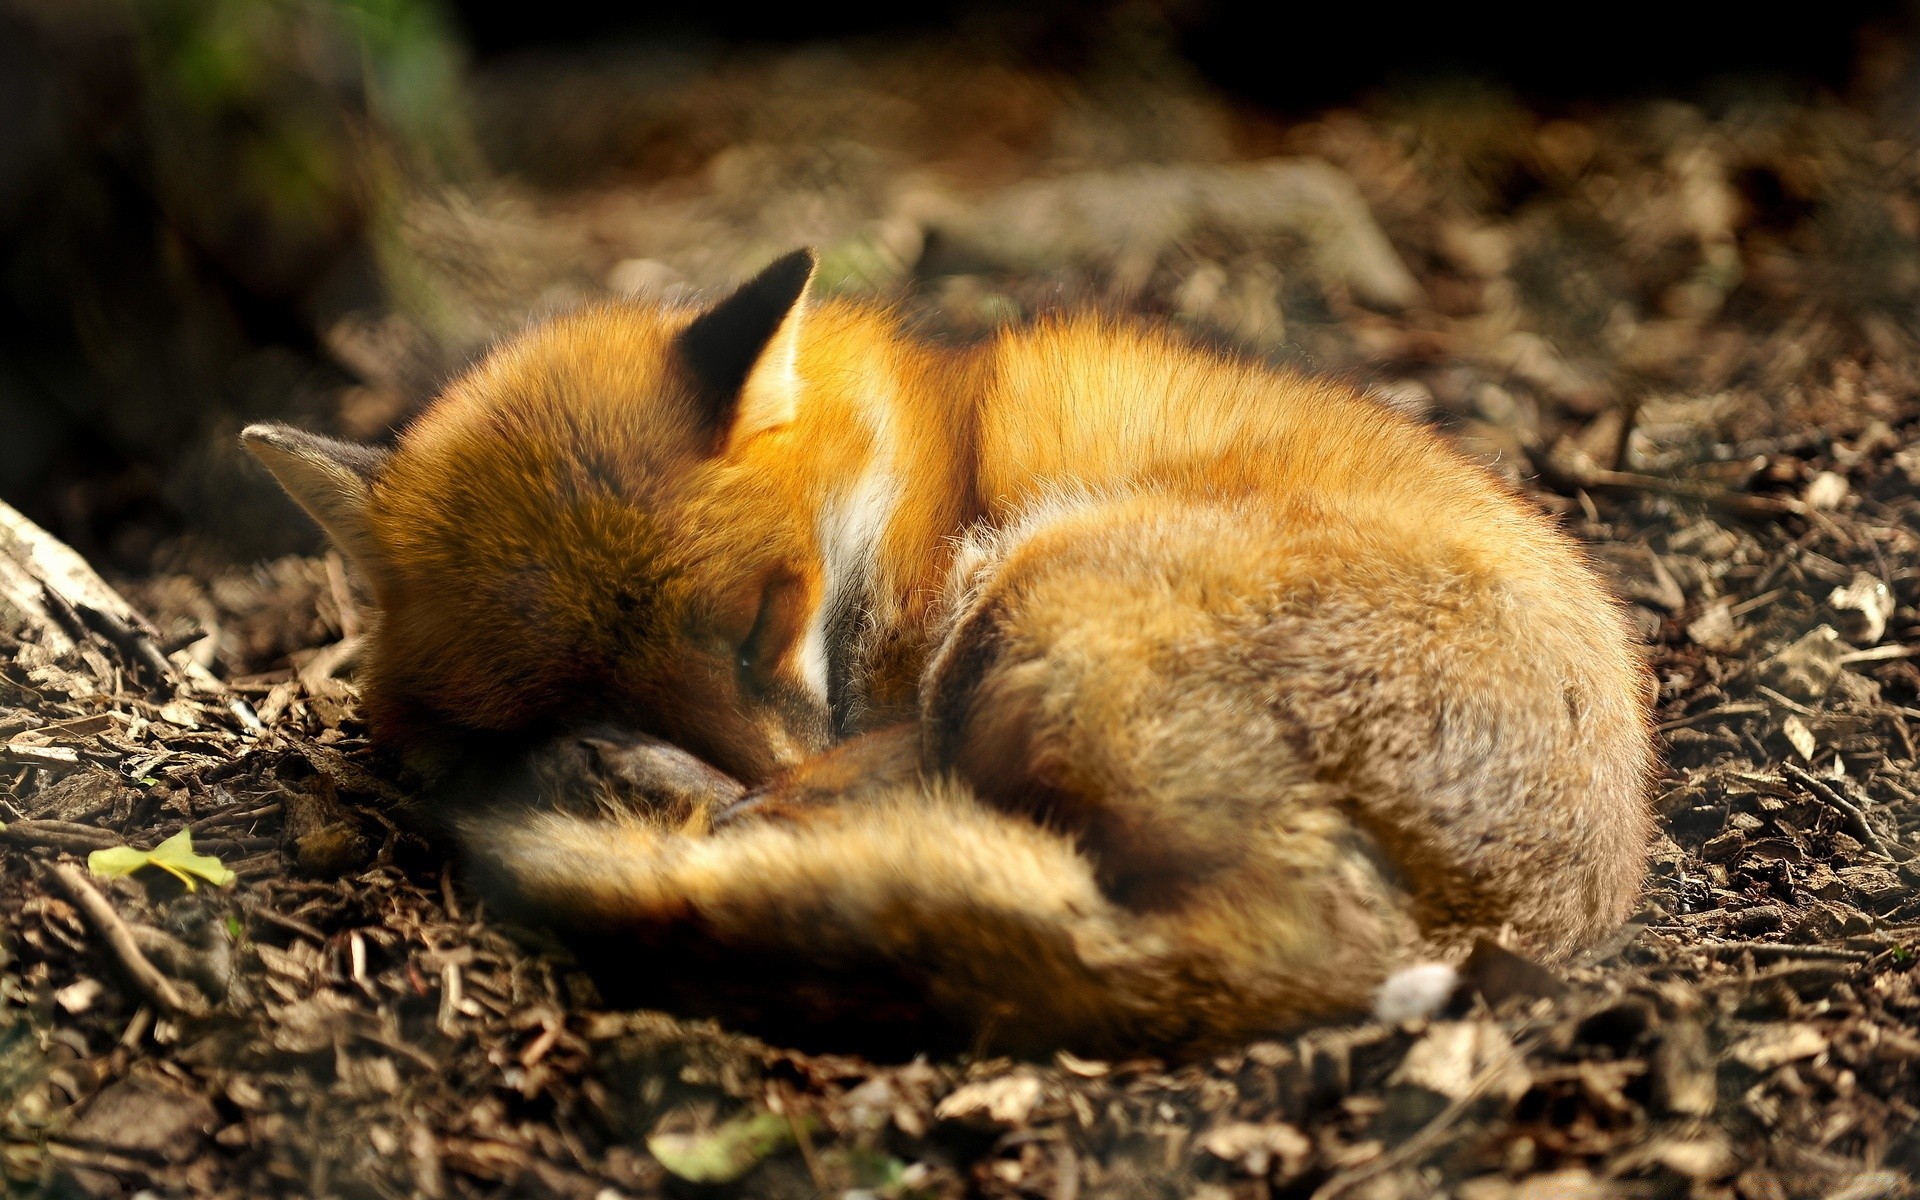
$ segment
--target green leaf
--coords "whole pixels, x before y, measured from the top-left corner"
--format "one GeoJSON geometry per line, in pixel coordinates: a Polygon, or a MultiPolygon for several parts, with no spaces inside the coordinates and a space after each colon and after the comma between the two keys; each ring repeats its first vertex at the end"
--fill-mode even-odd
{"type": "Polygon", "coordinates": [[[672,1174],[694,1183],[713,1184],[730,1182],[744,1175],[765,1158],[795,1141],[794,1129],[790,1119],[769,1112],[747,1113],[704,1132],[656,1134],[647,1139],[648,1150],[672,1174]]]}
{"type": "Polygon", "coordinates": [[[90,873],[103,878],[125,876],[144,867],[157,867],[178,877],[190,891],[197,890],[197,880],[203,880],[216,886],[229,886],[237,877],[216,856],[197,854],[193,851],[190,830],[183,829],[150,851],[142,851],[127,845],[93,852],[87,857],[90,873]]]}

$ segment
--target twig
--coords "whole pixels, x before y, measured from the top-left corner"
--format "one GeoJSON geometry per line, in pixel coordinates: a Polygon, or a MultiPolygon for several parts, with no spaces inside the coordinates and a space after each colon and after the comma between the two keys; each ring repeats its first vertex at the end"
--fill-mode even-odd
{"type": "Polygon", "coordinates": [[[1787,546],[1751,585],[1756,592],[1760,592],[1769,587],[1773,580],[1817,539],[1821,530],[1816,527],[1808,530],[1787,546]]]}
{"type": "Polygon", "coordinates": [[[153,1011],[151,1005],[142,1003],[130,1020],[118,1040],[118,1044],[130,1050],[136,1048],[145,1036],[153,1021],[153,1011]]]}
{"type": "Polygon", "coordinates": [[[56,883],[105,941],[133,982],[159,1007],[171,1014],[186,1016],[202,1016],[203,1007],[189,1001],[170,980],[156,968],[141,950],[131,929],[112,906],[78,869],[63,863],[49,863],[47,869],[56,883]]]}
{"type": "Polygon", "coordinates": [[[1790,711],[1804,717],[1815,717],[1820,716],[1818,710],[1798,702],[1771,688],[1764,685],[1757,685],[1756,690],[1790,711]]]}
{"type": "MultiPolygon", "coordinates": [[[[1364,1165],[1335,1175],[1313,1192],[1310,1200],[1334,1200],[1351,1192],[1370,1181],[1413,1162],[1440,1143],[1450,1128],[1470,1107],[1488,1094],[1499,1079],[1512,1069],[1512,1062],[1495,1061],[1475,1076],[1466,1090],[1417,1132],[1390,1151],[1364,1165]]],[[[1521,1060],[1532,1048],[1530,1044],[1515,1044],[1514,1051],[1521,1060]]]]}
{"type": "Polygon", "coordinates": [[[69,747],[33,745],[10,742],[0,746],[0,763],[11,765],[64,768],[78,767],[80,760],[79,752],[69,747]]]}
{"type": "Polygon", "coordinates": [[[1739,702],[1725,705],[1659,724],[1655,727],[1657,731],[1664,732],[1687,727],[1718,717],[1759,714],[1768,711],[1766,705],[1749,702],[1739,702]]]}
{"type": "Polygon", "coordinates": [[[164,966],[166,973],[197,985],[202,992],[217,1001],[225,999],[232,981],[231,973],[207,955],[168,933],[148,926],[136,925],[129,927],[137,945],[150,960],[164,966]]]}
{"type": "Polygon", "coordinates": [[[309,939],[318,945],[325,946],[329,940],[327,935],[308,923],[293,917],[281,914],[262,904],[254,903],[249,901],[243,906],[250,915],[264,922],[275,925],[309,939]]]}
{"type": "Polygon", "coordinates": [[[1890,644],[1855,650],[1841,654],[1836,661],[1844,665],[1860,662],[1889,660],[1910,657],[1920,654],[1920,649],[1904,645],[1890,644]]]}
{"type": "Polygon", "coordinates": [[[1735,953],[1769,954],[1815,960],[1863,962],[1873,956],[1865,952],[1827,946],[1742,941],[1738,942],[1708,942],[1684,947],[1684,949],[1710,954],[1735,953]]]}
{"type": "Polygon", "coordinates": [[[398,1039],[374,1030],[362,1029],[355,1032],[360,1038],[389,1051],[407,1058],[431,1072],[440,1072],[446,1065],[421,1049],[398,1039]]]}
{"type": "Polygon", "coordinates": [[[177,672],[149,635],[111,612],[85,604],[78,604],[76,608],[82,621],[130,663],[143,667],[152,677],[153,686],[161,695],[170,695],[175,691],[177,672]]]}
{"type": "Polygon", "coordinates": [[[51,618],[72,640],[77,647],[88,644],[87,629],[72,605],[54,588],[43,580],[39,580],[43,605],[51,618]]]}
{"type": "Polygon", "coordinates": [[[330,591],[339,619],[340,630],[343,640],[356,640],[362,628],[357,606],[345,570],[343,558],[337,550],[331,550],[325,555],[324,566],[330,591]]]}
{"type": "Polygon", "coordinates": [[[823,1196],[830,1194],[831,1189],[820,1164],[807,1127],[807,1123],[794,1109],[791,1096],[786,1093],[785,1089],[781,1089],[782,1107],[807,1171],[817,1191],[823,1196]]]}
{"type": "Polygon", "coordinates": [[[1765,520],[1806,513],[1806,506],[1799,500],[1757,496],[1729,490],[1719,485],[1684,479],[1667,479],[1635,472],[1613,470],[1582,464],[1576,467],[1557,461],[1550,454],[1529,451],[1529,456],[1542,480],[1557,491],[1566,492],[1574,488],[1631,494],[1650,493],[1706,503],[1745,518],[1765,520]]]}
{"type": "Polygon", "coordinates": [[[26,820],[0,826],[0,839],[18,845],[81,853],[110,848],[122,844],[121,838],[95,827],[60,821],[26,820]]]}
{"type": "Polygon", "coordinates": [[[148,1181],[155,1179],[154,1166],[131,1155],[49,1140],[45,1146],[49,1155],[69,1165],[90,1169],[113,1175],[148,1181]]]}
{"type": "Polygon", "coordinates": [[[1078,1159],[1071,1141],[1063,1137],[1056,1143],[1056,1181],[1050,1200],[1078,1200],[1080,1193],[1080,1176],[1078,1159]]]}
{"type": "Polygon", "coordinates": [[[1729,615],[1736,617],[1744,616],[1773,602],[1785,594],[1785,589],[1773,589],[1731,606],[1728,610],[1729,615]]]}
{"type": "Polygon", "coordinates": [[[223,808],[187,823],[185,828],[196,835],[205,830],[222,825],[244,823],[269,816],[281,810],[283,802],[277,799],[266,804],[244,809],[233,806],[223,808]]]}
{"type": "Polygon", "coordinates": [[[1863,811],[1844,797],[1831,785],[1792,763],[1781,763],[1781,772],[1845,816],[1867,848],[1887,859],[1892,857],[1884,843],[1870,825],[1863,811]]]}
{"type": "Polygon", "coordinates": [[[343,669],[356,661],[361,649],[361,638],[356,637],[346,637],[316,652],[299,670],[297,676],[304,688],[311,694],[320,691],[323,681],[333,678],[343,669]]]}
{"type": "Polygon", "coordinates": [[[365,939],[359,929],[349,933],[349,956],[350,966],[349,977],[371,999],[378,1003],[379,997],[377,990],[367,972],[367,955],[365,939]]]}

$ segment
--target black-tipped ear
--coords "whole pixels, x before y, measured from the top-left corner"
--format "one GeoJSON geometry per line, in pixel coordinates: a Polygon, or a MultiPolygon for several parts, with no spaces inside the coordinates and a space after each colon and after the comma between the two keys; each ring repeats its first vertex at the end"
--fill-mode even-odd
{"type": "Polygon", "coordinates": [[[288,494],[312,516],[363,574],[373,578],[378,568],[377,552],[368,521],[373,481],[386,458],[386,451],[325,438],[279,424],[257,424],[246,428],[241,435],[244,446],[272,472],[288,494]]]}
{"type": "Polygon", "coordinates": [[[804,296],[817,262],[812,249],[800,249],[781,257],[689,324],[677,340],[681,357],[695,380],[706,421],[721,445],[745,435],[791,422],[797,400],[794,360],[804,296]]]}

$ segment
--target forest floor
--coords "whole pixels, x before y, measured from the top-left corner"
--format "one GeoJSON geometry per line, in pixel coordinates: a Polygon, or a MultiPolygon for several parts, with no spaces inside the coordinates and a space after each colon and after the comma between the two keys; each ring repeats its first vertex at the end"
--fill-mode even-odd
{"type": "Polygon", "coordinates": [[[130,641],[77,625],[68,653],[28,641],[0,645],[0,1166],[16,1194],[372,1197],[802,1195],[1202,1198],[1892,1197],[1910,1194],[1920,1169],[1920,498],[1920,137],[1828,100],[1646,102],[1545,117],[1492,93],[1460,88],[1287,123],[1239,109],[1168,69],[1116,66],[1069,80],[915,50],[693,62],[520,63],[477,80],[491,182],[417,196],[403,216],[413,299],[327,331],[362,382],[339,395],[337,428],[373,437],[502,327],[605,291],[669,295],[718,286],[794,244],[822,246],[825,287],[894,297],[931,336],[962,337],[1078,300],[1172,321],[1211,341],[1357,379],[1436,422],[1561,519],[1618,581],[1659,682],[1660,828],[1643,909],[1618,937],[1546,969],[1487,948],[1442,1020],[1319,1027],[1197,1062],[961,1059],[889,1064],[795,1052],[699,1022],[607,1010],[565,954],[492,923],[442,856],[387,815],[415,783],[367,745],[349,678],[364,618],[337,558],[288,558],[241,571],[183,545],[161,548],[148,575],[116,580],[172,653],[168,678],[130,641]],[[89,849],[155,844],[184,828],[238,879],[189,892],[161,872],[92,882],[157,974],[138,983],[72,877],[89,849]]]}

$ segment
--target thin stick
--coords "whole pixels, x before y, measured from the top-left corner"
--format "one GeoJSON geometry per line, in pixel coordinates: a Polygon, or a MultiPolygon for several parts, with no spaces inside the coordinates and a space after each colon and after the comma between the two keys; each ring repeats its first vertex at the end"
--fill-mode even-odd
{"type": "Polygon", "coordinates": [[[64,769],[79,766],[80,758],[79,752],[69,747],[10,743],[0,745],[0,763],[23,766],[50,767],[64,769]]]}
{"type": "Polygon", "coordinates": [[[71,822],[48,820],[24,820],[0,827],[0,839],[19,845],[82,853],[109,848],[121,844],[120,838],[100,828],[71,822]]]}
{"type": "MultiPolygon", "coordinates": [[[[1390,1172],[1412,1164],[1440,1143],[1450,1128],[1471,1106],[1489,1093],[1497,1080],[1512,1066],[1503,1060],[1483,1069],[1470,1083],[1467,1089],[1417,1132],[1389,1152],[1364,1165],[1336,1175],[1321,1185],[1309,1200],[1334,1200],[1353,1191],[1361,1185],[1390,1172]]],[[[1531,1045],[1516,1045],[1513,1050],[1521,1061],[1531,1049],[1531,1045]]]]}
{"type": "Polygon", "coordinates": [[[156,1005],[171,1014],[196,1017],[203,1014],[202,1006],[190,1002],[165,975],[158,970],[139,948],[133,932],[113,907],[77,868],[61,863],[51,863],[46,866],[55,881],[108,945],[129,977],[156,1005]]]}
{"type": "Polygon", "coordinates": [[[1735,942],[1705,942],[1681,948],[1685,950],[1714,955],[1743,952],[1758,955],[1772,955],[1809,960],[1864,962],[1873,957],[1868,952],[1815,945],[1739,941],[1735,942]]]}
{"type": "Polygon", "coordinates": [[[337,550],[331,550],[325,555],[324,566],[330,591],[339,619],[340,631],[343,639],[356,639],[362,628],[357,606],[345,570],[343,558],[337,550]]]}
{"type": "Polygon", "coordinates": [[[246,911],[252,916],[262,921],[298,934],[309,939],[318,945],[325,946],[329,940],[327,935],[310,924],[299,919],[279,913],[263,904],[250,902],[245,902],[246,911]]]}
{"type": "Polygon", "coordinates": [[[829,1194],[830,1189],[812,1143],[807,1124],[794,1109],[791,1096],[786,1093],[784,1089],[780,1089],[782,1107],[805,1166],[816,1188],[822,1196],[829,1194]]]}
{"type": "Polygon", "coordinates": [[[1661,733],[1687,727],[1716,718],[1758,714],[1767,712],[1767,706],[1759,703],[1737,702],[1658,724],[1655,729],[1661,733]]]}
{"type": "Polygon", "coordinates": [[[1584,489],[1627,494],[1651,493],[1710,504],[1745,518],[1765,520],[1806,513],[1806,506],[1799,500],[1757,496],[1694,480],[1661,478],[1635,472],[1603,469],[1597,466],[1575,469],[1553,462],[1546,454],[1534,453],[1529,455],[1544,481],[1561,492],[1576,486],[1584,489]]]}
{"type": "Polygon", "coordinates": [[[1790,763],[1781,763],[1781,772],[1842,814],[1854,828],[1860,839],[1869,849],[1886,858],[1892,857],[1884,843],[1870,825],[1863,811],[1848,800],[1827,782],[1790,763]]]}

